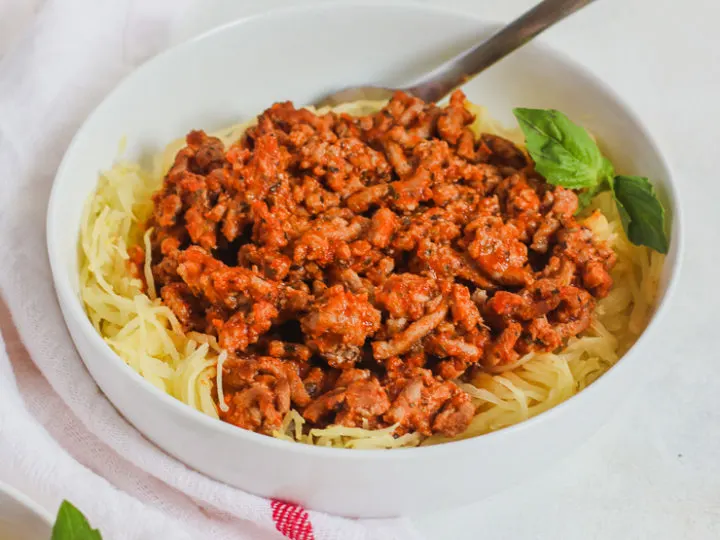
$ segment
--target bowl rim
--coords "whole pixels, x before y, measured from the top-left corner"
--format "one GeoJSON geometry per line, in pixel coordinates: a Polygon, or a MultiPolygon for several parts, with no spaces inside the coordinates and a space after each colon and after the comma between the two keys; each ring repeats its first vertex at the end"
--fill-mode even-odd
{"type": "Polygon", "coordinates": [[[15,487],[0,480],[0,493],[15,501],[19,505],[29,511],[37,520],[42,522],[47,525],[50,530],[53,526],[53,519],[49,512],[42,506],[27,495],[26,493],[15,487]]]}
{"type": "Polygon", "coordinates": [[[148,392],[191,422],[198,422],[222,435],[243,439],[249,444],[260,444],[274,449],[321,457],[344,458],[360,461],[369,459],[396,460],[413,456],[464,452],[474,445],[491,444],[497,439],[532,429],[551,418],[555,418],[574,403],[590,399],[591,394],[598,392],[600,385],[606,387],[628,369],[628,357],[637,354],[657,331],[667,314],[678,285],[685,247],[683,217],[675,172],[644,122],[619,94],[591,70],[562,51],[536,38],[529,46],[580,73],[614,101],[645,138],[667,176],[667,184],[664,188],[672,220],[670,254],[675,253],[669,272],[665,294],[656,306],[648,325],[632,346],[608,371],[587,387],[547,410],[516,424],[481,435],[436,445],[396,448],[391,451],[378,451],[374,449],[344,449],[310,445],[284,440],[243,429],[204,414],[157,388],[126,364],[122,358],[109,347],[92,325],[68,278],[60,279],[66,275],[53,234],[63,177],[67,176],[68,163],[78,144],[79,137],[87,125],[128,81],[153,68],[155,63],[226,31],[240,31],[246,25],[273,18],[316,14],[323,11],[383,10],[424,12],[441,16],[467,19],[491,29],[498,28],[498,23],[487,20],[475,14],[434,5],[414,4],[384,4],[379,0],[364,2],[356,0],[338,5],[323,3],[273,9],[232,20],[168,47],[138,66],[120,80],[85,119],[74,135],[55,174],[48,204],[46,223],[47,248],[53,281],[66,326],[69,318],[78,322],[77,329],[88,338],[93,348],[108,361],[118,364],[142,392],[148,392]]]}

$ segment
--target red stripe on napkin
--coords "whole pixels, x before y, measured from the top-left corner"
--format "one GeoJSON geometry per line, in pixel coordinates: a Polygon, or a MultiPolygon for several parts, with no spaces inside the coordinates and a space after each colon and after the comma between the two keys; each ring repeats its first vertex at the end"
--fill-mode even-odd
{"type": "Polygon", "coordinates": [[[308,513],[303,507],[297,505],[276,500],[271,500],[272,516],[278,531],[291,540],[315,540],[315,539],[308,513]]]}

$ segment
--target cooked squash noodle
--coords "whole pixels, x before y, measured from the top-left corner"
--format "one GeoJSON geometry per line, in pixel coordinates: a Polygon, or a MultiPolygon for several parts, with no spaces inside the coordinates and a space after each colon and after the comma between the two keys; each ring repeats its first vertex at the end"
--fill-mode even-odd
{"type": "Polygon", "coordinates": [[[101,176],[96,190],[86,204],[82,222],[80,249],[80,293],[90,320],[109,346],[137,372],[156,387],[206,414],[217,416],[213,399],[210,395],[212,385],[204,383],[210,370],[215,370],[218,352],[212,351],[207,343],[201,344],[184,334],[173,312],[155,296],[154,286],[147,255],[143,274],[147,284],[147,288],[140,277],[130,274],[128,247],[139,244],[149,245],[149,231],[143,231],[143,224],[152,210],[151,196],[162,180],[162,176],[145,171],[135,164],[120,162],[101,176]]]}
{"type": "MultiPolygon", "coordinates": [[[[158,189],[177,152],[184,144],[184,139],[177,139],[157,159],[153,171],[144,170],[135,164],[122,161],[101,175],[96,189],[88,200],[82,219],[80,239],[80,291],[89,319],[108,344],[127,364],[159,389],[207,415],[218,418],[217,403],[226,408],[222,391],[222,364],[226,357],[214,337],[194,332],[184,334],[173,312],[157,297],[150,264],[150,231],[142,228],[152,209],[152,193],[158,189]],[[128,247],[141,244],[145,250],[143,277],[130,274],[128,247]],[[213,385],[217,390],[217,401],[213,395],[213,385]]],[[[476,407],[476,414],[467,430],[453,440],[477,436],[512,425],[537,415],[564,401],[593,382],[610,368],[629,348],[644,329],[652,312],[663,263],[663,256],[646,248],[632,245],[626,237],[610,193],[597,195],[586,213],[584,224],[616,251],[617,261],[612,273],[614,285],[608,296],[598,302],[590,328],[556,353],[531,353],[491,373],[481,373],[468,382],[457,382],[470,396],[476,407]]],[[[299,411],[291,410],[274,436],[281,439],[319,446],[362,449],[385,449],[442,443],[452,439],[437,435],[425,438],[416,433],[397,435],[396,426],[374,429],[334,425],[323,429],[308,429],[299,411]]],[[[467,104],[476,119],[472,127],[474,133],[496,133],[522,147],[523,138],[519,129],[509,130],[493,120],[483,107],[467,104]]],[[[378,111],[386,102],[362,101],[335,108],[336,112],[363,115],[378,111]]],[[[227,145],[239,139],[254,120],[213,133],[227,145]]],[[[331,109],[326,108],[314,111],[321,115],[331,109]]]]}

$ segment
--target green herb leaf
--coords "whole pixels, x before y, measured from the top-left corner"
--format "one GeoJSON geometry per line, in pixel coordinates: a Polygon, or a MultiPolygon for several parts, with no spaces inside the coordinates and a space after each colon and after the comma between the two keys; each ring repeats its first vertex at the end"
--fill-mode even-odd
{"type": "Polygon", "coordinates": [[[603,157],[603,165],[601,171],[601,183],[606,181],[609,183],[614,178],[615,174],[615,170],[613,165],[607,158],[603,157]]]}
{"type": "Polygon", "coordinates": [[[614,168],[612,164],[608,159],[603,157],[603,165],[600,176],[601,180],[597,185],[580,190],[577,194],[579,202],[577,213],[581,212],[586,207],[591,203],[593,198],[600,192],[610,189],[610,183],[613,179],[614,173],[614,168]]]}
{"type": "Polygon", "coordinates": [[[599,148],[584,128],[573,123],[562,113],[556,110],[517,108],[513,111],[525,136],[527,150],[534,161],[536,169],[549,183],[571,189],[594,188],[606,180],[612,178],[614,172],[609,161],[604,158],[599,148]]]}
{"type": "Polygon", "coordinates": [[[602,184],[591,188],[587,188],[582,191],[577,193],[579,204],[576,213],[577,214],[579,213],[591,203],[593,198],[601,191],[603,191],[602,187],[605,186],[606,188],[606,184],[602,184]]]}
{"type": "Polygon", "coordinates": [[[578,191],[579,209],[586,207],[598,192],[611,188],[627,236],[633,244],[647,246],[663,254],[668,252],[669,242],[665,229],[665,211],[647,178],[634,176],[616,176],[611,162],[603,156],[599,148],[584,128],[573,123],[567,116],[556,110],[517,108],[513,111],[525,136],[527,150],[535,163],[535,168],[549,183],[578,191]]]}
{"type": "Polygon", "coordinates": [[[100,532],[96,529],[92,529],[89,523],[82,513],[69,502],[65,499],[60,506],[52,532],[51,540],[103,540],[100,532]]]}
{"type": "Polygon", "coordinates": [[[616,177],[612,183],[613,193],[623,226],[628,237],[633,244],[647,246],[663,254],[668,253],[669,241],[665,229],[665,212],[663,206],[657,198],[653,187],[647,178],[636,176],[625,176],[621,175],[616,177]]]}

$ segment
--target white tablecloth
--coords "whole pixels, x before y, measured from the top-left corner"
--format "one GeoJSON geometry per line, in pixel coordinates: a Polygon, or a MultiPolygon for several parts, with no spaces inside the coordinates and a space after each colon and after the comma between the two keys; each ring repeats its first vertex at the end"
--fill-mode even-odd
{"type": "MultiPolygon", "coordinates": [[[[715,169],[716,125],[720,118],[720,34],[715,27],[720,17],[720,2],[705,0],[603,0],[544,35],[542,39],[564,50],[610,83],[643,118],[668,156],[680,186],[685,218],[686,253],[680,286],[667,327],[672,330],[653,346],[657,368],[627,401],[616,417],[581,449],[516,488],[466,507],[414,518],[416,524],[429,538],[478,539],[587,539],[646,538],[674,540],[720,538],[720,388],[720,361],[711,346],[720,317],[716,313],[720,292],[714,281],[720,260],[712,242],[720,233],[720,213],[715,209],[720,198],[720,179],[715,169]]],[[[197,33],[231,17],[297,3],[290,0],[197,0],[196,8],[174,29],[177,40],[197,33]]],[[[421,0],[482,15],[492,20],[507,20],[532,5],[534,0],[421,0]]],[[[0,0],[0,55],[31,14],[39,0],[0,0]]],[[[6,335],[10,352],[19,348],[16,335],[6,335]]]]}

